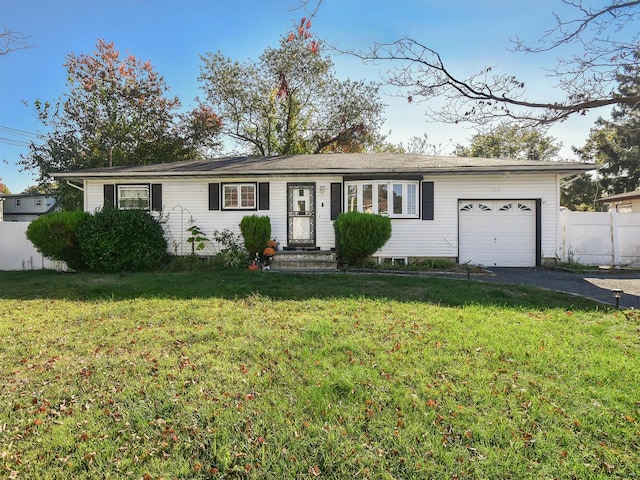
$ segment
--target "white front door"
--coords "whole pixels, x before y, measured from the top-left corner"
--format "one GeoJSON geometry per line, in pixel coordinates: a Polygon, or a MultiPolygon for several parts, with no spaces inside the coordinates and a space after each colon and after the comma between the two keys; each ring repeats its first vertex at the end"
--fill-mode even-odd
{"type": "Polygon", "coordinates": [[[536,202],[532,200],[461,200],[458,205],[459,225],[459,263],[469,263],[488,266],[523,267],[531,267],[536,266],[536,202]]]}

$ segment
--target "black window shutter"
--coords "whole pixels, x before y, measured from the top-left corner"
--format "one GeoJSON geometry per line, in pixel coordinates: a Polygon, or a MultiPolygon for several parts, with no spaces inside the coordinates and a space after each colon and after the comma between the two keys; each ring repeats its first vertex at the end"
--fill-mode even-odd
{"type": "Polygon", "coordinates": [[[258,183],[258,210],[269,210],[270,206],[270,201],[269,188],[270,184],[265,182],[266,183],[258,183]]]}
{"type": "Polygon", "coordinates": [[[104,194],[104,199],[103,204],[106,208],[107,206],[114,207],[115,205],[115,185],[113,184],[105,184],[104,186],[103,184],[104,194]]]}
{"type": "Polygon", "coordinates": [[[330,189],[331,197],[330,204],[331,212],[331,220],[335,220],[342,211],[342,183],[331,183],[330,189]]]}
{"type": "Polygon", "coordinates": [[[209,210],[220,210],[220,183],[209,183],[209,210]]]}
{"type": "Polygon", "coordinates": [[[422,220],[434,220],[434,182],[422,182],[422,220]]]}
{"type": "Polygon", "coordinates": [[[151,211],[162,211],[162,184],[151,184],[151,211]]]}

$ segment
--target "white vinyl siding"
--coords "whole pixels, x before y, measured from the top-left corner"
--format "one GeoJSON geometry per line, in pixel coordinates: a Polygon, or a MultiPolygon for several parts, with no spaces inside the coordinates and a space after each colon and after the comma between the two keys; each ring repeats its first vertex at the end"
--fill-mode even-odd
{"type": "Polygon", "coordinates": [[[541,242],[541,253],[543,258],[556,258],[558,207],[559,203],[558,179],[555,174],[537,174],[514,174],[510,176],[496,175],[446,175],[432,176],[424,180],[434,181],[434,220],[418,223],[401,219],[392,220],[392,237],[376,255],[380,257],[439,257],[458,258],[458,199],[475,198],[509,199],[518,198],[541,199],[541,217],[542,221],[541,242]]]}
{"type": "MultiPolygon", "coordinates": [[[[190,245],[185,240],[191,235],[185,230],[195,224],[212,240],[214,230],[228,229],[236,234],[240,234],[239,223],[245,215],[264,215],[270,217],[273,238],[277,239],[283,247],[287,244],[287,183],[297,182],[300,178],[292,177],[281,177],[274,181],[270,181],[270,210],[249,211],[245,210],[224,210],[210,211],[208,207],[209,183],[221,181],[217,178],[191,179],[162,179],[163,212],[150,212],[156,217],[161,214],[168,244],[168,252],[187,255],[191,253],[190,245]]],[[[331,183],[342,183],[342,177],[309,178],[310,182],[316,181],[316,245],[323,250],[328,250],[335,246],[335,235],[331,218],[330,187],[331,183]]],[[[104,195],[103,185],[123,182],[119,180],[103,181],[88,180],[85,185],[85,211],[93,212],[103,207],[104,195]]],[[[254,179],[242,178],[229,178],[224,183],[236,184],[249,183],[254,179]]],[[[198,254],[209,255],[215,253],[212,244],[198,254]]],[[[149,178],[150,183],[155,182],[149,178]]]]}
{"type": "MultiPolygon", "coordinates": [[[[426,221],[392,217],[392,237],[376,255],[384,258],[439,257],[458,258],[458,200],[463,199],[541,199],[541,252],[543,258],[556,258],[557,227],[559,194],[557,174],[538,173],[528,174],[513,174],[505,176],[501,174],[481,175],[435,175],[424,178],[434,183],[434,220],[426,221]]],[[[185,254],[190,253],[186,232],[191,219],[211,238],[213,231],[228,228],[239,234],[239,223],[244,215],[256,213],[241,210],[208,211],[208,184],[213,182],[237,184],[256,182],[256,178],[246,177],[225,178],[223,182],[218,177],[198,179],[163,179],[163,216],[170,252],[183,250],[185,254]]],[[[270,216],[273,237],[286,246],[287,220],[286,187],[288,182],[316,182],[316,245],[325,251],[334,247],[335,239],[330,208],[330,183],[342,183],[342,176],[315,177],[287,176],[274,179],[260,178],[270,184],[270,210],[259,210],[257,214],[270,216]]],[[[85,181],[85,210],[89,212],[102,208],[104,196],[103,184],[125,183],[121,178],[85,181]]],[[[378,185],[374,188],[377,210],[381,209],[381,184],[387,186],[387,182],[362,182],[378,185]]],[[[350,198],[349,185],[344,185],[344,211],[356,196],[350,198]]],[[[150,184],[157,182],[151,178],[139,179],[150,184]]],[[[392,182],[388,182],[388,195],[391,195],[392,182]]],[[[419,211],[419,201],[415,208],[419,211]]]]}

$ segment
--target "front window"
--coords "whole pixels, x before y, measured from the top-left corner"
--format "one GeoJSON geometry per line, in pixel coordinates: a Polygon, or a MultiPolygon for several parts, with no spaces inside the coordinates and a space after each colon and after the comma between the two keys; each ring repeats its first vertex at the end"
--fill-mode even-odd
{"type": "Polygon", "coordinates": [[[256,209],[256,184],[225,184],[223,190],[223,203],[224,209],[256,209]]]}
{"type": "Polygon", "coordinates": [[[388,215],[389,212],[388,207],[388,184],[384,183],[380,183],[382,184],[378,184],[377,196],[378,214],[384,215],[388,215]]]}
{"type": "Polygon", "coordinates": [[[393,182],[389,181],[381,181],[377,182],[350,182],[346,184],[347,196],[347,211],[358,211],[366,213],[373,213],[398,218],[417,218],[419,214],[418,209],[418,182],[404,181],[393,182]]]}
{"type": "Polygon", "coordinates": [[[403,184],[393,184],[393,215],[401,215],[403,210],[403,184]]]}
{"type": "Polygon", "coordinates": [[[358,211],[358,184],[347,184],[347,211],[351,212],[352,211],[358,211]]]}
{"type": "Polygon", "coordinates": [[[362,184],[362,194],[363,204],[362,211],[366,213],[373,213],[373,184],[362,184]]]}
{"type": "Polygon", "coordinates": [[[150,192],[149,185],[118,185],[118,209],[136,209],[149,210],[150,204],[150,192]]]}

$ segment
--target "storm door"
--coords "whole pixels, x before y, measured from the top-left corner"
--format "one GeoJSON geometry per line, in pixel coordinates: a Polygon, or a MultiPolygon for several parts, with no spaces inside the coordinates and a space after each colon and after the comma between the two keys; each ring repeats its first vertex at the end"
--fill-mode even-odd
{"type": "Polygon", "coordinates": [[[287,205],[288,215],[288,247],[307,248],[314,248],[316,241],[315,202],[315,183],[292,183],[288,185],[287,205]]]}

